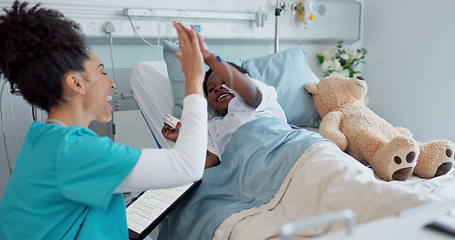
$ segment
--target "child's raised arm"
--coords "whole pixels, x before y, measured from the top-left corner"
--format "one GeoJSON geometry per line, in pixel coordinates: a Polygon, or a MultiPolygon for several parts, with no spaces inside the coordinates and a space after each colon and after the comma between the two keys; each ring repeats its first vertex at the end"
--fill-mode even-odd
{"type": "Polygon", "coordinates": [[[229,64],[219,59],[207,50],[205,43],[202,37],[198,34],[199,40],[199,46],[200,46],[204,61],[211,68],[213,72],[221,78],[225,84],[238,93],[246,103],[255,108],[258,107],[262,100],[262,94],[254,83],[245,75],[240,72],[235,68],[229,64]]]}

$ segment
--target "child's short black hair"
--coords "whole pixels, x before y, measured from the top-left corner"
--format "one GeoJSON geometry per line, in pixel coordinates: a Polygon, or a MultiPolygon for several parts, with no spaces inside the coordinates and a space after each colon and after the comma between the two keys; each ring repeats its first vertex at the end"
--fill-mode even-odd
{"type": "Polygon", "coordinates": [[[0,75],[4,75],[12,86],[17,86],[25,99],[31,104],[39,107],[47,111],[63,102],[63,78],[69,71],[81,72],[85,71],[84,64],[89,58],[84,40],[81,35],[79,25],[63,16],[59,11],[51,9],[41,8],[39,4],[29,8],[27,2],[20,2],[16,0],[10,9],[4,8],[5,15],[0,15],[0,75]]]}
{"type": "MultiPolygon", "coordinates": [[[[208,96],[207,81],[209,77],[213,71],[210,68],[205,74],[205,76],[203,84],[203,90],[206,97],[208,96]]],[[[243,74],[249,74],[247,70],[244,68],[231,62],[226,62],[235,68],[240,72],[243,74]]]]}

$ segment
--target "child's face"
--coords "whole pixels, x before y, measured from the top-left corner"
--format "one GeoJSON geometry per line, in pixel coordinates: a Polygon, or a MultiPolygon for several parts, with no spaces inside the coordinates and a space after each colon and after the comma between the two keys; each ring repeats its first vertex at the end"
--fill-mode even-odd
{"type": "Polygon", "coordinates": [[[227,113],[229,103],[235,96],[226,86],[225,88],[223,81],[214,73],[212,73],[207,80],[207,92],[208,94],[207,99],[209,106],[221,115],[226,115],[227,113]]]}

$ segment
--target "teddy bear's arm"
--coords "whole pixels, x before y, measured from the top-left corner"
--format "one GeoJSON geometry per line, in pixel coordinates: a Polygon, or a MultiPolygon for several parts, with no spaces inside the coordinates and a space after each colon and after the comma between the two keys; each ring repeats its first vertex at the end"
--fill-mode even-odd
{"type": "Polygon", "coordinates": [[[335,142],[338,147],[343,151],[346,151],[348,145],[348,141],[345,135],[340,131],[340,127],[342,116],[342,112],[330,112],[325,115],[320,125],[319,132],[322,136],[331,140],[335,142]]]}
{"type": "Polygon", "coordinates": [[[395,127],[396,130],[405,136],[408,137],[412,138],[413,136],[411,132],[409,132],[411,131],[407,129],[402,127],[395,127]]]}

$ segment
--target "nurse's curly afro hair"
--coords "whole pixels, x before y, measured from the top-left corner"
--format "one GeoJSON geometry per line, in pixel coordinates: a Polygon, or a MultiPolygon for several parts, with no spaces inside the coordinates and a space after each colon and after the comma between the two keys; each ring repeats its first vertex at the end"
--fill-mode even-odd
{"type": "Polygon", "coordinates": [[[16,0],[10,9],[4,8],[5,15],[0,13],[0,75],[6,77],[12,87],[17,87],[25,99],[31,104],[47,111],[63,103],[63,77],[70,71],[84,72],[84,62],[89,59],[84,40],[81,35],[79,26],[73,21],[66,19],[63,14],[56,10],[41,8],[39,4],[29,8],[27,2],[20,2],[16,0]]]}

